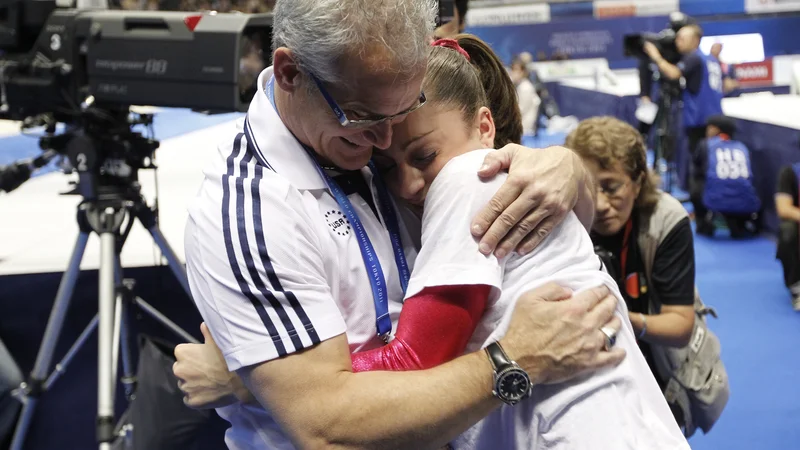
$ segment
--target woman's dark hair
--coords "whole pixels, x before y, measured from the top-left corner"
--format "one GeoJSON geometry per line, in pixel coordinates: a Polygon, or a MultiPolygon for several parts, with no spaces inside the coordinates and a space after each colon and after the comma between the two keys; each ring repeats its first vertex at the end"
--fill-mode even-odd
{"type": "Polygon", "coordinates": [[[430,102],[461,110],[465,121],[471,123],[480,107],[485,106],[491,110],[496,130],[495,139],[495,147],[500,148],[510,143],[520,144],[523,132],[516,90],[502,62],[487,44],[475,36],[467,34],[459,34],[453,38],[471,56],[469,61],[462,54],[451,48],[439,47],[431,47],[423,89],[430,102]]]}
{"type": "Polygon", "coordinates": [[[587,119],[581,122],[577,128],[567,136],[565,145],[574,151],[585,160],[594,161],[602,170],[613,170],[618,162],[633,181],[641,181],[641,188],[635,205],[642,210],[652,210],[658,202],[658,178],[647,169],[646,154],[646,148],[641,134],[629,124],[613,117],[604,116],[587,119]]]}

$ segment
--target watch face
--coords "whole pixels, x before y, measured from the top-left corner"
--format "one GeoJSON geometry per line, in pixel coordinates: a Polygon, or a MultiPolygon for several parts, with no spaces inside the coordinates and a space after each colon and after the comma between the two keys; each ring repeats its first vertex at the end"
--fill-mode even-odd
{"type": "Polygon", "coordinates": [[[497,388],[499,396],[502,398],[514,401],[520,400],[526,397],[530,389],[530,379],[524,371],[517,369],[513,369],[501,374],[497,382],[497,388]]]}

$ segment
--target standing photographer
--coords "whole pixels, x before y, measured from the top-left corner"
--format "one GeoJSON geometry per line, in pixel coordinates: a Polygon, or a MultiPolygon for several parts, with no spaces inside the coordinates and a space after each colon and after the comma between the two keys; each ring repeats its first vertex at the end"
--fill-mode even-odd
{"type": "Polygon", "coordinates": [[[722,114],[721,102],[723,97],[722,69],[719,62],[715,57],[706,55],[699,50],[700,41],[702,37],[702,29],[696,23],[681,27],[676,36],[675,44],[682,57],[677,65],[671,63],[664,58],[656,46],[650,42],[645,42],[644,51],[658,67],[663,77],[670,80],[684,79],[684,87],[682,95],[683,103],[683,126],[688,140],[690,153],[694,152],[697,145],[705,136],[706,122],[710,116],[722,114]]]}

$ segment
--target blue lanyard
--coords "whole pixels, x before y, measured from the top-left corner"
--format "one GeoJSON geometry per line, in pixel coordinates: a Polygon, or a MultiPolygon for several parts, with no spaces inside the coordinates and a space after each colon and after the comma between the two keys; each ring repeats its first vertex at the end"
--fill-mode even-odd
{"type": "MultiPolygon", "coordinates": [[[[392,325],[388,310],[388,291],[381,265],[373,246],[359,218],[347,196],[340,187],[319,165],[315,164],[316,169],[325,182],[355,231],[362,256],[371,285],[376,314],[376,326],[378,335],[386,339],[391,331],[392,325]]],[[[400,237],[397,217],[389,196],[388,191],[374,164],[370,162],[369,167],[372,172],[378,193],[379,207],[389,233],[402,289],[405,294],[410,277],[410,273],[400,237]]],[[[274,98],[274,77],[271,77],[265,91],[273,106],[277,110],[274,98]]],[[[311,153],[310,149],[304,145],[302,146],[311,153]]]]}

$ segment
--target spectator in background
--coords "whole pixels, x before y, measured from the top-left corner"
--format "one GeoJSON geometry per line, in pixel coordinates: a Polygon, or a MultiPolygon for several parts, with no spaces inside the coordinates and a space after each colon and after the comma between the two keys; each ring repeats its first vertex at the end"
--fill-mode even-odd
{"type": "MultiPolygon", "coordinates": [[[[663,391],[672,375],[659,370],[655,362],[657,354],[662,356],[665,348],[682,348],[689,343],[695,321],[695,267],[693,237],[688,213],[676,199],[658,190],[657,183],[647,169],[645,144],[639,131],[628,124],[612,117],[597,117],[585,120],[567,137],[566,146],[581,156],[589,171],[593,173],[596,191],[596,213],[591,235],[597,253],[602,257],[609,272],[616,280],[628,306],[630,320],[638,339],[639,346],[663,391]]],[[[679,425],[686,425],[686,416],[677,405],[670,403],[679,425]]]]}
{"type": "Polygon", "coordinates": [[[723,91],[726,95],[738,88],[739,84],[735,77],[734,65],[724,63],[720,58],[721,53],[723,49],[723,44],[718,42],[713,44],[710,50],[710,55],[716,58],[720,63],[723,79],[723,91]]]}
{"type": "MultiPolygon", "coordinates": [[[[537,111],[535,114],[536,119],[534,123],[533,134],[538,136],[540,121],[544,116],[548,119],[559,115],[559,108],[546,86],[541,80],[535,69],[531,70],[531,65],[534,60],[530,52],[523,52],[519,54],[518,58],[528,70],[528,78],[532,84],[539,99],[539,103],[537,111]]],[[[538,51],[538,61],[545,61],[546,56],[543,51],[538,51]]]]}
{"type": "Polygon", "coordinates": [[[526,65],[521,58],[516,58],[512,63],[510,76],[516,88],[520,111],[522,116],[522,125],[524,134],[534,134],[536,130],[536,126],[540,109],[541,100],[533,84],[529,79],[530,75],[526,65]]]}
{"type": "Polygon", "coordinates": [[[707,126],[706,138],[700,142],[693,155],[692,161],[690,195],[694,208],[697,233],[709,236],[714,235],[713,212],[722,214],[733,238],[752,236],[758,229],[756,224],[761,207],[761,203],[753,185],[753,176],[750,157],[748,148],[741,142],[734,140],[736,125],[732,118],[722,115],[717,115],[709,118],[707,126]]]}
{"type": "Polygon", "coordinates": [[[778,177],[778,183],[775,198],[775,203],[777,214],[780,219],[780,229],[778,240],[776,257],[781,261],[783,267],[785,284],[792,294],[792,304],[795,311],[800,311],[800,191],[800,162],[782,167],[778,177]]]}
{"type": "Polygon", "coordinates": [[[706,132],[706,123],[709,117],[722,113],[721,103],[723,96],[722,70],[719,62],[715,57],[702,53],[699,48],[701,38],[703,33],[701,28],[694,23],[683,27],[677,32],[675,44],[682,57],[681,61],[675,65],[664,59],[657,47],[652,42],[645,42],[644,51],[658,67],[662,76],[671,80],[685,79],[685,86],[682,93],[683,103],[683,125],[688,139],[690,152],[694,151],[701,140],[705,138],[706,132]]]}

